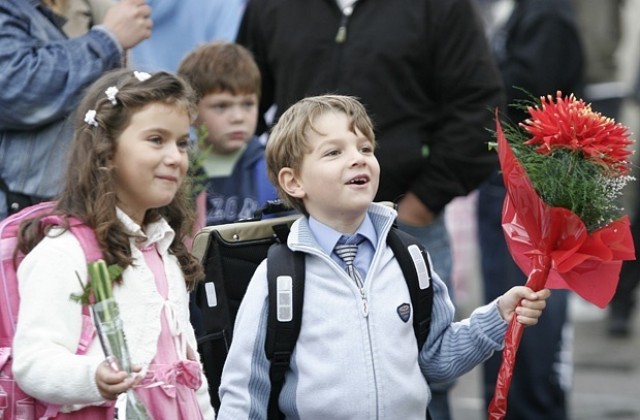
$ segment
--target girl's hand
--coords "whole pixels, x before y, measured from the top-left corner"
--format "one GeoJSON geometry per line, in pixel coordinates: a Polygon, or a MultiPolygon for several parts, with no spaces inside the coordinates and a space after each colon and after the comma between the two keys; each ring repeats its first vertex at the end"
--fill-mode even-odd
{"type": "MultiPolygon", "coordinates": [[[[119,394],[125,392],[140,380],[133,374],[130,378],[125,371],[118,370],[116,365],[113,364],[113,358],[108,358],[97,367],[95,378],[96,384],[102,397],[108,400],[116,400],[119,394]]],[[[141,370],[138,366],[132,368],[133,372],[138,372],[141,370]]]]}
{"type": "Polygon", "coordinates": [[[505,321],[510,322],[515,313],[517,321],[526,326],[536,325],[546,305],[546,300],[551,293],[549,289],[544,289],[534,293],[530,288],[523,286],[517,286],[512,288],[499,298],[498,302],[498,306],[501,316],[505,321]]]}

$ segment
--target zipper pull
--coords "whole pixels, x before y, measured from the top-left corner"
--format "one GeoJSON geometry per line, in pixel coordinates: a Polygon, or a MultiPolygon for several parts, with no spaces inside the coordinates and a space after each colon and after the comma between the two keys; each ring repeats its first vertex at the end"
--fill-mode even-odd
{"type": "Polygon", "coordinates": [[[338,31],[336,34],[336,44],[342,44],[343,42],[347,40],[347,19],[349,19],[348,15],[343,14],[342,16],[342,20],[340,22],[340,28],[339,26],[338,31]]]}
{"type": "Polygon", "coordinates": [[[335,38],[335,42],[339,44],[344,43],[347,37],[347,22],[353,11],[353,6],[349,5],[342,10],[342,16],[340,24],[335,38]]]}
{"type": "Polygon", "coordinates": [[[363,306],[362,309],[362,313],[365,318],[369,317],[368,316],[368,302],[363,286],[360,290],[362,301],[363,306]]]}
{"type": "Polygon", "coordinates": [[[346,25],[342,24],[341,24],[336,35],[335,40],[336,43],[341,44],[345,42],[347,33],[346,29],[346,25]]]}

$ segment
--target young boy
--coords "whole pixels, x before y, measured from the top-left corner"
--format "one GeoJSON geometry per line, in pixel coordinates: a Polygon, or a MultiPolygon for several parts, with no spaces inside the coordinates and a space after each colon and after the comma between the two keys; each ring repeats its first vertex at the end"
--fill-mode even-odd
{"type": "MultiPolygon", "coordinates": [[[[468,371],[501,348],[508,321],[514,316],[525,325],[535,325],[550,293],[547,289],[536,293],[523,286],[515,287],[490,304],[476,309],[468,320],[453,323],[454,309],[444,284],[434,271],[431,279],[434,297],[430,335],[419,353],[410,315],[405,317],[410,295],[400,267],[385,239],[397,215],[393,209],[373,202],[378,186],[380,168],[374,155],[375,141],[371,122],[363,106],[355,98],[342,96],[320,96],[303,99],[286,111],[273,129],[266,150],[268,172],[281,197],[306,215],[293,224],[288,240],[289,249],[305,252],[306,276],[301,330],[279,399],[279,408],[287,418],[375,419],[424,419],[431,395],[428,383],[448,381],[468,371]],[[349,244],[359,244],[354,263],[358,273],[352,277],[344,268],[349,268],[334,251],[344,240],[349,244]]],[[[222,377],[220,419],[266,418],[269,393],[269,365],[264,349],[267,303],[266,262],[258,267],[249,286],[237,316],[233,340],[222,377]]]]}
{"type": "Polygon", "coordinates": [[[227,42],[213,42],[199,47],[187,55],[179,66],[178,73],[191,83],[198,96],[198,114],[194,127],[203,127],[207,130],[206,147],[201,152],[205,155],[203,167],[206,177],[206,209],[199,209],[206,217],[205,225],[215,225],[252,217],[255,210],[267,201],[277,198],[276,190],[267,178],[263,143],[254,135],[258,118],[258,105],[261,82],[259,70],[250,52],[240,45],[227,42]]]}

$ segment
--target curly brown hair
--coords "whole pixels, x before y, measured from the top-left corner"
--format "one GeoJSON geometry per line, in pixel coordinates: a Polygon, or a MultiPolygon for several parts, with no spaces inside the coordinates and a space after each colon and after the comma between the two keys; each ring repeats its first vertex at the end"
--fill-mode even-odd
{"type": "MultiPolygon", "coordinates": [[[[117,201],[114,177],[108,163],[115,155],[118,138],[128,125],[133,114],[150,103],[160,103],[182,108],[193,118],[196,112],[195,96],[191,87],[180,77],[164,72],[153,73],[147,80],[139,80],[131,70],[120,69],[108,72],[91,85],[77,109],[74,138],[70,148],[69,161],[62,191],[58,198],[54,213],[74,216],[93,228],[107,264],[118,264],[124,269],[133,263],[130,246],[130,236],[116,216],[117,201]],[[118,106],[113,106],[104,91],[110,86],[116,86],[118,106]],[[88,110],[96,110],[95,126],[83,121],[88,110]]],[[[189,289],[193,289],[196,283],[204,277],[202,266],[189,252],[184,242],[193,225],[195,214],[189,192],[190,187],[188,178],[177,192],[172,202],[163,207],[148,210],[144,218],[143,225],[164,218],[175,232],[175,237],[170,247],[170,252],[177,257],[189,289]]],[[[21,227],[18,249],[25,253],[34,247],[46,233],[41,227],[38,219],[25,222],[21,227]]]]}

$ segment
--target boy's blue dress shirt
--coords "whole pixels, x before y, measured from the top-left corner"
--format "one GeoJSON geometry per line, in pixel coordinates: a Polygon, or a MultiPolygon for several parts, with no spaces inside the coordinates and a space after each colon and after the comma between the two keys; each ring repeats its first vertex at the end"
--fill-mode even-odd
{"type": "Polygon", "coordinates": [[[348,239],[358,235],[366,239],[359,244],[357,253],[354,261],[354,265],[360,274],[363,280],[365,280],[375,252],[375,247],[378,237],[373,224],[368,214],[366,214],[365,218],[357,230],[353,235],[345,235],[320,222],[311,216],[309,218],[309,228],[321,248],[337,263],[346,270],[346,263],[338,257],[333,250],[340,240],[342,236],[348,236],[347,243],[351,243],[354,241],[348,239]]]}

